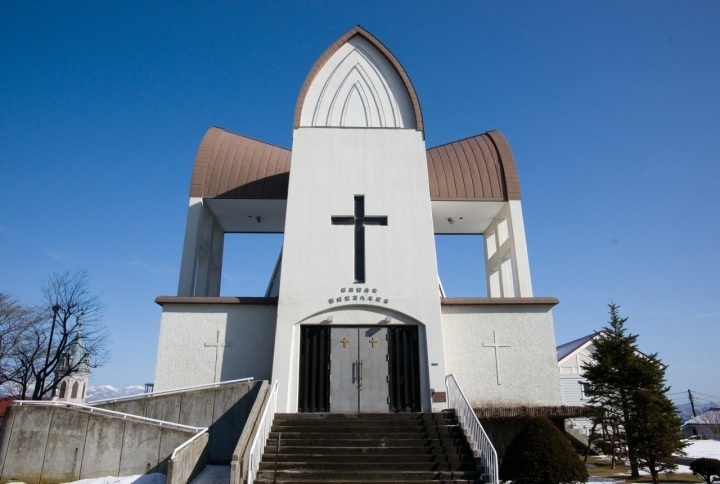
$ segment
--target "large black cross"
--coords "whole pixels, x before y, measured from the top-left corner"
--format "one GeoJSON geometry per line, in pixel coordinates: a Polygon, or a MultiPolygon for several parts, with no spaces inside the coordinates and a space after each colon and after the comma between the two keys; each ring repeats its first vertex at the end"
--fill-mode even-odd
{"type": "Polygon", "coordinates": [[[365,216],[364,203],[364,196],[357,194],[354,198],[354,216],[332,216],[331,221],[333,225],[354,225],[355,229],[354,245],[355,251],[355,282],[365,283],[365,231],[364,227],[367,225],[373,225],[388,226],[388,216],[365,216]]]}

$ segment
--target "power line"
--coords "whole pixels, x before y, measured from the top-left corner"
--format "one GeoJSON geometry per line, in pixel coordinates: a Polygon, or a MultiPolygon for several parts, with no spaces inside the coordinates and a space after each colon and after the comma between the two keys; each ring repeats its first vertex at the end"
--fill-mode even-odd
{"type": "Polygon", "coordinates": [[[700,392],[694,391],[694,393],[708,397],[720,400],[720,397],[716,396],[708,395],[700,392]]]}

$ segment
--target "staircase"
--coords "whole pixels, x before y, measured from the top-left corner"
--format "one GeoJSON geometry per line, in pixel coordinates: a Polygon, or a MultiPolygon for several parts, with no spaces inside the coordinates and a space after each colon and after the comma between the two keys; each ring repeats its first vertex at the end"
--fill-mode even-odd
{"type": "Polygon", "coordinates": [[[406,482],[415,484],[427,482],[483,482],[471,450],[454,414],[455,413],[414,413],[384,414],[374,413],[330,414],[326,413],[276,414],[272,429],[266,444],[255,482],[406,482]]]}

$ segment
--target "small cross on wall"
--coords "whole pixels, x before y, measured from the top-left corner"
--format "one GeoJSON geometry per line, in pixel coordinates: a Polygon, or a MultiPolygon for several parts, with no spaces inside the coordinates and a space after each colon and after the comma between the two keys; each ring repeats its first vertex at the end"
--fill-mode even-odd
{"type": "Polygon", "coordinates": [[[221,349],[225,347],[232,347],[234,342],[221,342],[220,331],[218,330],[216,334],[216,340],[213,342],[208,342],[204,343],[204,347],[208,347],[215,348],[215,359],[214,382],[218,382],[220,377],[220,372],[222,360],[220,356],[221,349]]]}
{"type": "Polygon", "coordinates": [[[378,343],[378,339],[377,341],[374,337],[369,340],[369,341],[371,344],[373,348],[375,348],[375,344],[378,343]]]}
{"type": "Polygon", "coordinates": [[[345,337],[339,341],[343,344],[343,348],[347,347],[345,346],[351,341],[346,338],[348,337],[345,337]]]}
{"type": "Polygon", "coordinates": [[[510,343],[501,343],[497,342],[497,337],[495,331],[493,331],[493,335],[494,343],[483,343],[482,347],[494,348],[495,356],[496,369],[497,379],[497,384],[500,385],[502,384],[501,380],[499,348],[509,348],[511,347],[510,343]]]}

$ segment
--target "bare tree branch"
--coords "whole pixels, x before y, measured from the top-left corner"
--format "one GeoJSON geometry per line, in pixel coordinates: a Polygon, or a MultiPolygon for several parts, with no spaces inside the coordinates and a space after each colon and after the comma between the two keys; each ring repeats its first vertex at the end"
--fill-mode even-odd
{"type": "Polygon", "coordinates": [[[90,291],[87,272],[66,272],[52,275],[42,286],[42,301],[36,308],[24,308],[8,295],[0,294],[0,384],[7,392],[8,386],[13,386],[12,392],[20,399],[26,398],[39,399],[53,394],[58,381],[65,376],[77,371],[86,364],[94,369],[109,361],[109,342],[107,330],[101,322],[104,306],[99,296],[90,291]],[[74,359],[68,358],[68,353],[72,347],[85,353],[74,359]]]}

